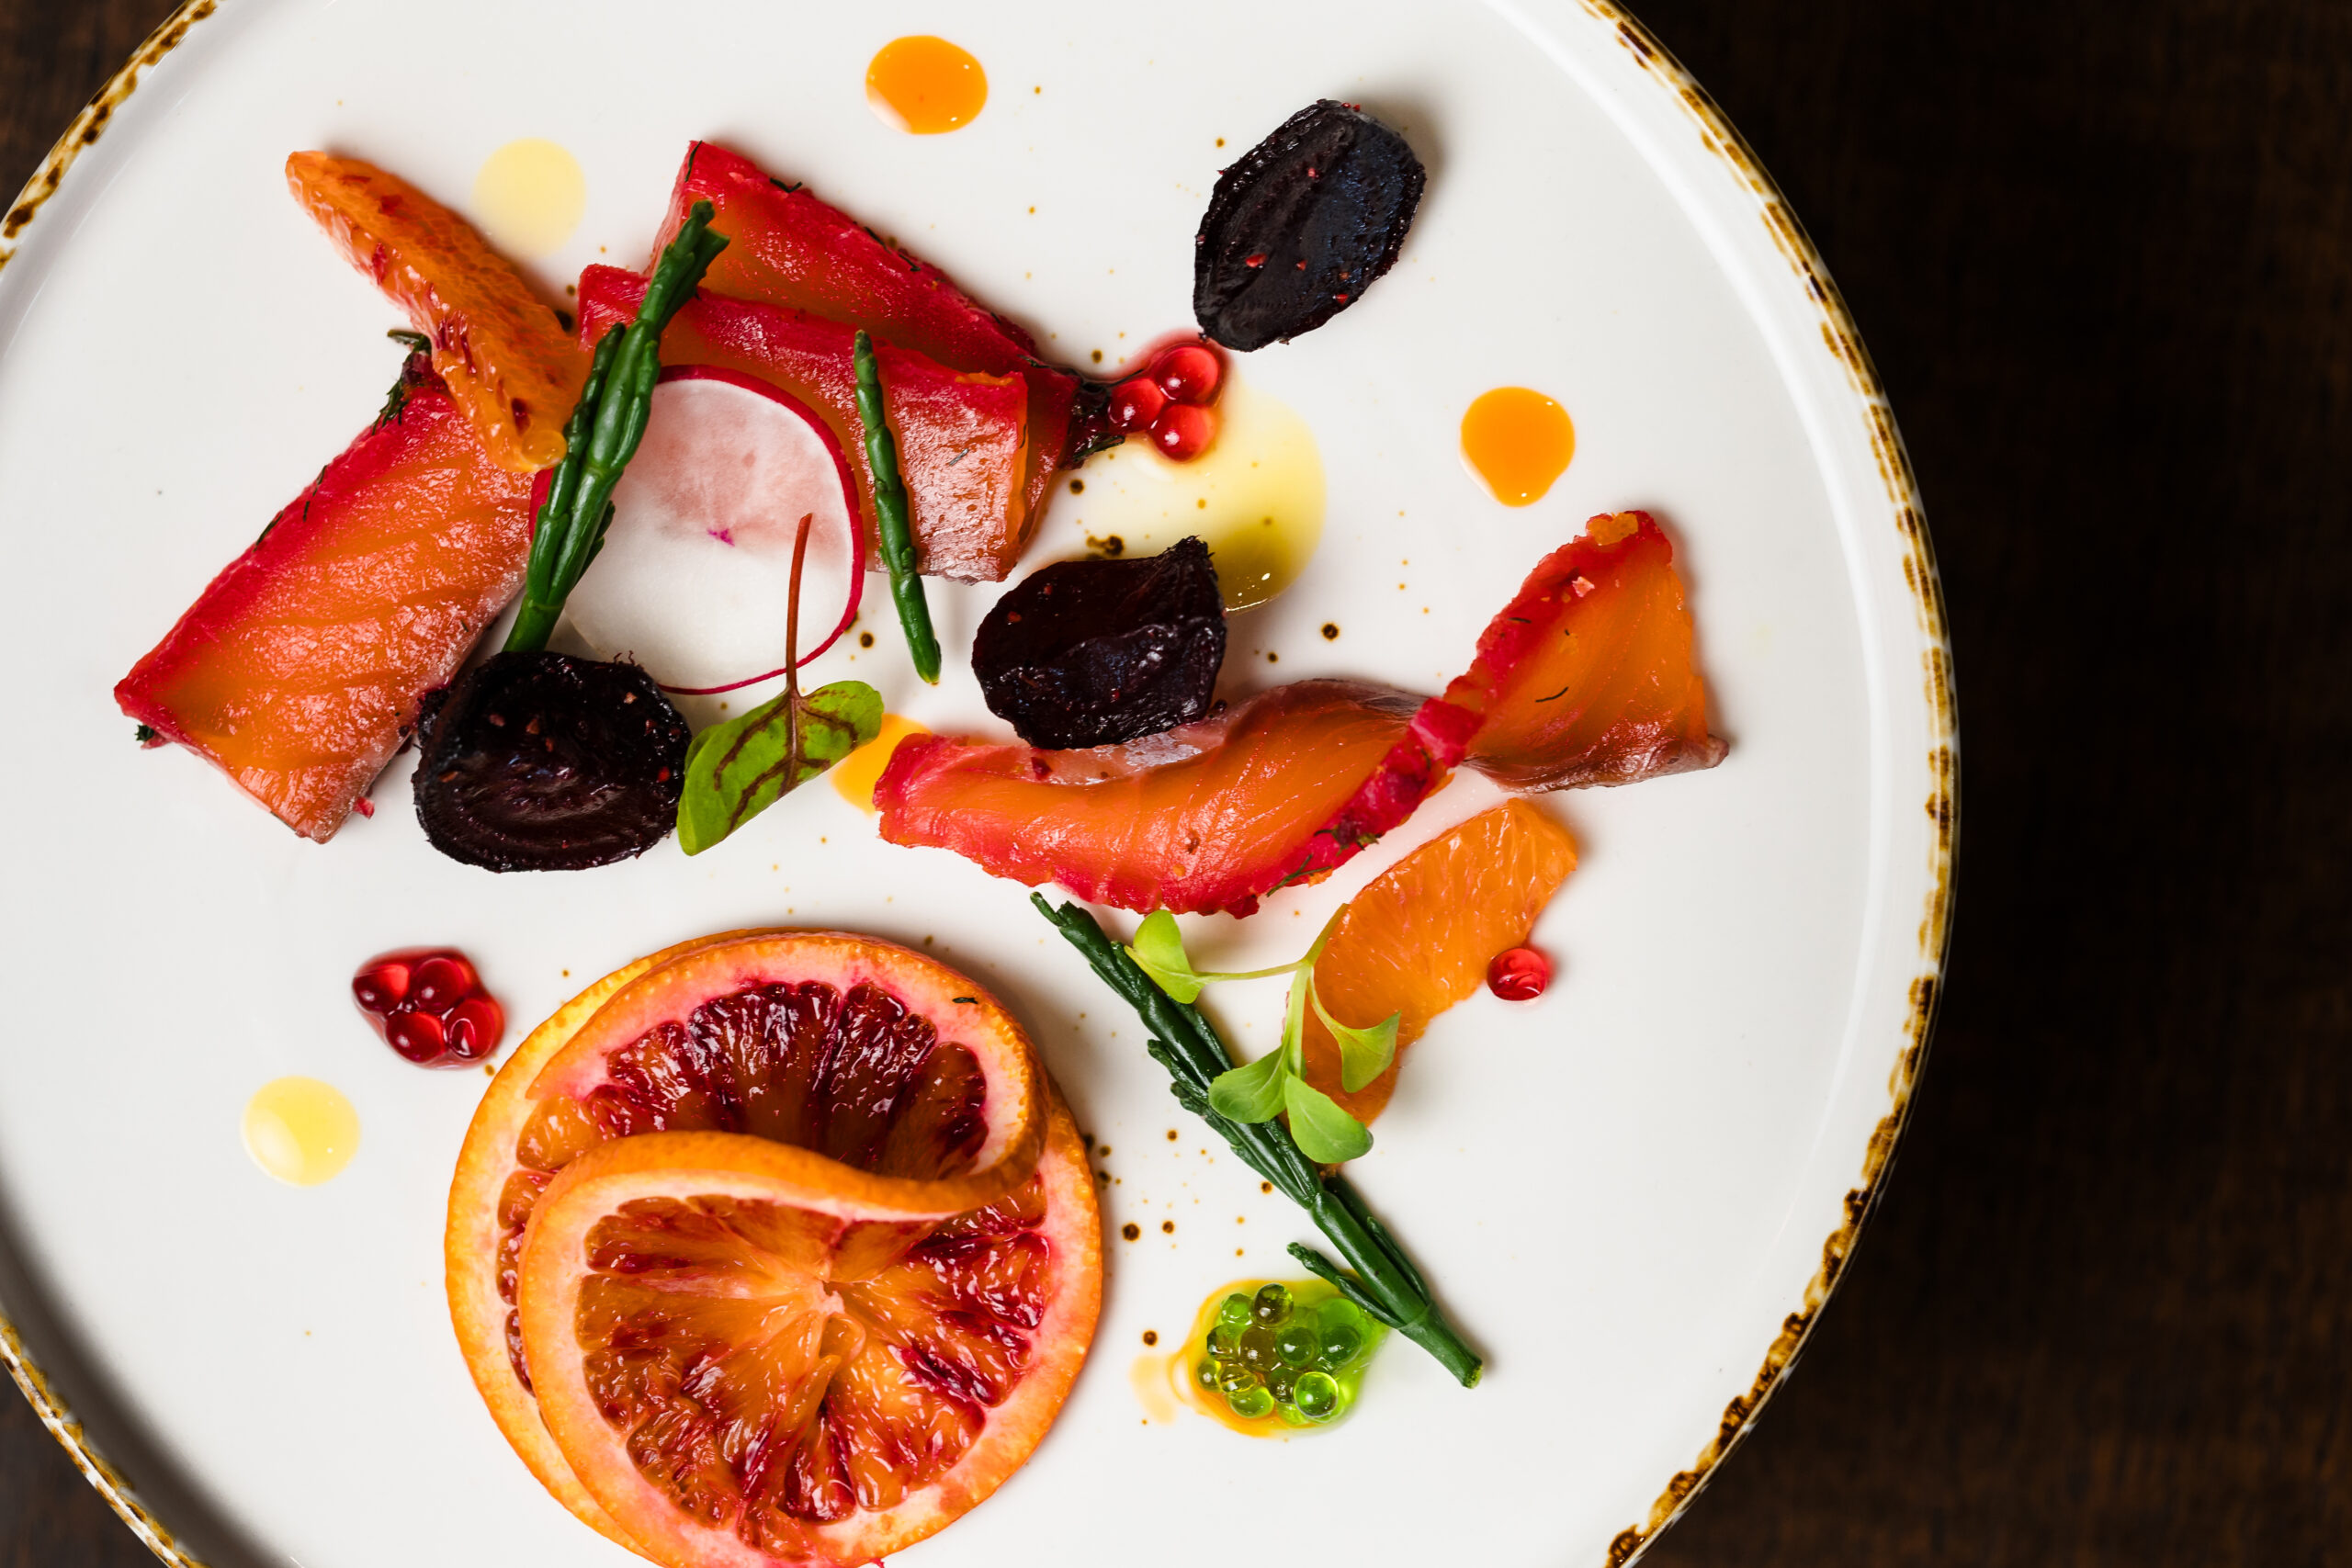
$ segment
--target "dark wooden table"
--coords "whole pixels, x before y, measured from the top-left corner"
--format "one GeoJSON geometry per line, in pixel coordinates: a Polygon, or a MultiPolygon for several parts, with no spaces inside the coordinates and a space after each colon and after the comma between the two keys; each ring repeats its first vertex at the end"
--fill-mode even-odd
{"type": "MultiPolygon", "coordinates": [[[[1645,17],[1722,100],[1812,228],[1874,352],[1916,459],[1944,571],[1959,659],[1965,784],[1961,902],[1948,999],[1912,1128],[1885,1201],[1793,1379],[1648,1564],[2204,1568],[2352,1563],[2352,4],[2335,0],[1645,0],[1645,17]]],[[[0,177],[12,190],[79,104],[169,8],[167,0],[0,0],[0,177]]],[[[141,1564],[146,1559],[14,1398],[0,1394],[0,1568],[141,1564]]]]}

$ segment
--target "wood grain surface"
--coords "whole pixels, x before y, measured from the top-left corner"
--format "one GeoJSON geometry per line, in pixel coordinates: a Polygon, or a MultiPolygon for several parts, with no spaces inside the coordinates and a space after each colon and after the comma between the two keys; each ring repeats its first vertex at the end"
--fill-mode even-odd
{"type": "MultiPolygon", "coordinates": [[[[2342,0],[1645,0],[1640,11],[1741,126],[1813,231],[1874,353],[1919,470],[1956,634],[1964,756],[1957,941],[1940,1030],[1892,1185],[1798,1370],[1693,1506],[1645,1559],[1651,1568],[1935,1563],[2010,1568],[2267,1568],[2352,1562],[2352,6],[2342,0]]],[[[164,0],[0,0],[0,181],[12,190],[88,95],[169,8],[164,0]]],[[[16,1399],[0,1394],[0,1568],[135,1565],[147,1560],[16,1399]]]]}

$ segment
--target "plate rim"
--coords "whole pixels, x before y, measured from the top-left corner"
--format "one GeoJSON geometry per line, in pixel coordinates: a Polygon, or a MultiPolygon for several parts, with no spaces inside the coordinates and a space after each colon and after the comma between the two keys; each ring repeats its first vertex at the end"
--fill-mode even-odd
{"type": "MultiPolygon", "coordinates": [[[[1856,1184],[1844,1195],[1842,1222],[1822,1243],[1820,1263],[1769,1347],[1747,1391],[1733,1397],[1690,1465],[1668,1478],[1644,1519],[1611,1538],[1607,1568],[1627,1568],[1685,1511],[1743,1438],[1801,1354],[1880,1201],[1909,1117],[1942,1000],[1955,900],[1960,809],[1959,731],[1954,663],[1941,581],[1915,471],[1883,385],[1853,317],[1814,241],[1755,152],[1704,86],[1644,24],[1613,0],[1575,0],[1589,17],[1607,26],[1645,80],[1670,95],[1702,142],[1747,194],[1776,250],[1802,281],[1869,423],[1869,438],[1903,550],[1903,576],[1918,619],[1927,689],[1929,794],[1925,811],[1934,825],[1927,906],[1918,933],[1918,968],[1889,1083],[1889,1104],[1867,1140],[1856,1184]]],[[[196,24],[218,14],[222,0],[183,0],[78,111],[0,220],[0,273],[22,249],[25,233],[61,188],[83,152],[95,145],[151,71],[183,43],[196,24]]],[[[141,1541],[171,1568],[206,1568],[90,1436],[31,1352],[0,1298],[0,1362],[78,1471],[141,1541]]]]}

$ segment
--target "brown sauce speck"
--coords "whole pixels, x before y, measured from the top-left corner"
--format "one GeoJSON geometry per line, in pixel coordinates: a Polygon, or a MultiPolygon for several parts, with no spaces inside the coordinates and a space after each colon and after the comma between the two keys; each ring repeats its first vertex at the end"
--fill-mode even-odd
{"type": "Polygon", "coordinates": [[[1156,1330],[1146,1329],[1142,1335],[1142,1342],[1148,1347],[1156,1346],[1159,1341],[1159,1337],[1156,1330]]]}
{"type": "Polygon", "coordinates": [[[1175,1129],[1170,1129],[1167,1134],[1167,1138],[1171,1142],[1179,1140],[1179,1132],[1175,1129]]]}
{"type": "Polygon", "coordinates": [[[1073,478],[1069,482],[1069,488],[1071,494],[1082,494],[1084,491],[1084,482],[1082,479],[1073,478]]]}
{"type": "Polygon", "coordinates": [[[1261,1193],[1270,1193],[1273,1190],[1272,1182],[1268,1180],[1261,1183],[1261,1193]]]}
{"type": "Polygon", "coordinates": [[[1172,1235],[1176,1227],[1172,1220],[1163,1222],[1161,1228],[1163,1234],[1172,1235]]]}
{"type": "Polygon", "coordinates": [[[1138,1240],[1141,1233],[1138,1224],[1130,1222],[1122,1227],[1122,1235],[1125,1239],[1131,1242],[1138,1240]]]}
{"type": "Polygon", "coordinates": [[[1336,640],[1340,635],[1340,628],[1336,623],[1326,623],[1321,628],[1321,635],[1328,640],[1336,640]]]}

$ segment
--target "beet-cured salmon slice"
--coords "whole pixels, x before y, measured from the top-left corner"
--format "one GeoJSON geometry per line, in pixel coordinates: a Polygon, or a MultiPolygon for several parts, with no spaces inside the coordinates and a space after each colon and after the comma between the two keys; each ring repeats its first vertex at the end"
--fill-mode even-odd
{"type": "Polygon", "coordinates": [[[463,220],[409,183],[370,164],[315,152],[297,152],[288,157],[285,171],[290,189],[349,262],[372,280],[432,343],[434,367],[498,464],[526,473],[555,464],[565,453],[562,428],[584,380],[589,361],[519,273],[463,220]]]}
{"type": "Polygon", "coordinates": [[[1208,720],[1122,746],[1059,751],[926,735],[900,742],[875,790],[883,838],[894,843],[950,848],[994,874],[1034,885],[1053,881],[1084,899],[1138,911],[1253,913],[1261,896],[1289,883],[1317,880],[1404,820],[1459,761],[1476,717],[1437,699],[1419,705],[1383,689],[1337,681],[1307,681],[1261,694],[1208,720]]]}
{"type": "MultiPolygon", "coordinates": [[[[897,437],[921,571],[967,581],[1002,580],[1020,553],[1029,400],[1023,383],[1012,378],[950,370],[925,355],[895,344],[876,344],[887,416],[897,437]]],[[[818,413],[848,457],[865,517],[874,517],[873,480],[854,398],[854,328],[808,312],[704,292],[683,307],[663,335],[660,351],[666,365],[709,365],[752,376],[786,391],[818,413]]],[[[580,331],[588,344],[633,318],[647,284],[641,275],[592,265],[579,283],[580,331]]],[[[868,551],[872,569],[881,568],[877,546],[868,551]]]]}
{"type": "Polygon", "coordinates": [[[1510,787],[1531,790],[1625,784],[1660,774],[1713,767],[1728,748],[1708,732],[1704,687],[1692,658],[1692,625],[1672,562],[1672,546],[1649,513],[1634,511],[1593,517],[1584,535],[1545,557],[1481,636],[1471,671],[1448,685],[1445,700],[1481,717],[1466,761],[1510,787]]]}
{"type": "Polygon", "coordinates": [[[706,276],[707,287],[737,297],[797,309],[855,326],[956,370],[1022,377],[1028,388],[1030,447],[1022,487],[1021,543],[1033,532],[1049,476],[1067,459],[1080,377],[1041,361],[1030,334],[979,305],[936,268],[884,240],[798,185],[775,180],[743,156],[710,142],[691,143],[653,252],[657,256],[698,199],[714,206],[713,228],[732,241],[706,276]]]}
{"type": "Polygon", "coordinates": [[[160,737],[197,750],[299,834],[327,840],[416,721],[423,695],[453,677],[484,627],[521,586],[531,531],[533,479],[492,463],[470,423],[421,354],[411,357],[390,406],[209,583],[192,607],[115,689],[121,709],[160,737]]]}

